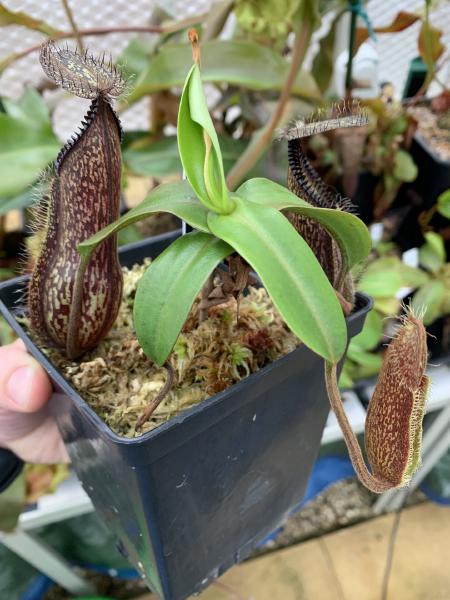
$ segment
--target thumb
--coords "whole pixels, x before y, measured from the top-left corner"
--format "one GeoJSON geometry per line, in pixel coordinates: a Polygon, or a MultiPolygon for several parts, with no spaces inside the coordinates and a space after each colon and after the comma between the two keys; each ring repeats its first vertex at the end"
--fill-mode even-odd
{"type": "Polygon", "coordinates": [[[0,348],[0,408],[8,411],[30,413],[40,410],[48,401],[52,392],[52,386],[46,373],[39,363],[28,354],[22,341],[18,340],[12,344],[0,348]]]}

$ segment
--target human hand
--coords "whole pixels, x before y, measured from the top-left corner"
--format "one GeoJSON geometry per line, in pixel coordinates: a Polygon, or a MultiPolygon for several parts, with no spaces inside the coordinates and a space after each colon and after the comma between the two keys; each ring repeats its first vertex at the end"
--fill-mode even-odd
{"type": "Polygon", "coordinates": [[[0,347],[0,446],[10,449],[25,462],[42,463],[54,463],[69,462],[68,456],[54,419],[48,414],[47,403],[50,398],[52,391],[51,383],[45,371],[38,362],[27,353],[24,343],[19,339],[6,346],[0,347]]]}

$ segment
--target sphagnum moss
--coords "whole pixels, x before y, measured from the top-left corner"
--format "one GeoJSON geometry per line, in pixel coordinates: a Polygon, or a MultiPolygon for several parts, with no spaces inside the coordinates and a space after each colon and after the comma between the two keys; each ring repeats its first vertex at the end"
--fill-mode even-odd
{"type": "Polygon", "coordinates": [[[122,300],[117,318],[111,330],[95,348],[76,361],[70,361],[54,348],[43,349],[54,364],[74,386],[80,394],[115,433],[127,437],[135,437],[153,429],[180,412],[225,389],[269,363],[294,350],[301,342],[287,328],[264,289],[251,287],[248,294],[240,299],[239,323],[236,318],[236,301],[233,297],[226,303],[210,309],[209,319],[198,324],[199,298],[196,302],[169,359],[175,375],[175,383],[146,423],[139,427],[138,422],[146,408],[160,392],[167,379],[166,369],[158,366],[145,356],[134,334],[132,318],[134,295],[139,279],[148,265],[148,261],[143,265],[123,270],[124,283],[122,300]]]}

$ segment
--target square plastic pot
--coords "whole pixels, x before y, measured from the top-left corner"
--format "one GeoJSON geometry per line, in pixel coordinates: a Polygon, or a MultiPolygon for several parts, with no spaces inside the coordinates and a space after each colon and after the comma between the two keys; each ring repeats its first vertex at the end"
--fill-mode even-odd
{"type": "MultiPolygon", "coordinates": [[[[281,525],[302,500],[310,473],[318,452],[329,408],[323,378],[323,360],[303,346],[228,389],[185,411],[154,430],[136,439],[122,438],[113,433],[36,347],[14,318],[22,309],[17,304],[18,292],[26,285],[27,277],[21,277],[0,285],[0,309],[7,320],[48,372],[54,384],[55,392],[51,405],[77,474],[96,509],[117,536],[121,550],[145,578],[150,588],[165,600],[183,600],[193,593],[200,591],[227,569],[244,558],[265,538],[281,525]]],[[[155,257],[180,234],[171,232],[121,250],[121,263],[130,266],[148,256],[155,257]]],[[[354,336],[361,330],[371,303],[368,297],[358,296],[357,309],[347,320],[349,335],[354,336]]]]}

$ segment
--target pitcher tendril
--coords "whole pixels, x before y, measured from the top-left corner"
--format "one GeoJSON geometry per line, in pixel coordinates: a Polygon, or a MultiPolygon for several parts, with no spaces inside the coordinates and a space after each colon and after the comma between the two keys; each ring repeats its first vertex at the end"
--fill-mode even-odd
{"type": "Polygon", "coordinates": [[[326,362],[325,377],[329,399],[343,433],[351,460],[359,479],[367,488],[376,493],[407,485],[420,463],[420,452],[422,437],[422,425],[429,383],[429,379],[425,373],[427,358],[426,331],[420,317],[414,314],[411,309],[407,309],[402,325],[386,351],[376,387],[368,408],[365,431],[365,444],[371,472],[367,469],[359,444],[346,416],[337,383],[336,366],[326,362]]]}
{"type": "Polygon", "coordinates": [[[117,315],[121,299],[122,274],[117,255],[116,237],[112,236],[97,248],[90,258],[81,258],[76,246],[119,217],[121,165],[120,144],[122,132],[119,120],[111,106],[111,97],[121,94],[126,84],[117,70],[110,62],[64,48],[58,48],[50,41],[42,47],[40,59],[45,72],[57,84],[79,96],[92,100],[81,129],[61,150],[55,163],[47,201],[40,211],[44,234],[30,281],[28,299],[31,328],[45,341],[60,348],[70,358],[75,358],[95,346],[109,330],[117,315]]]}

